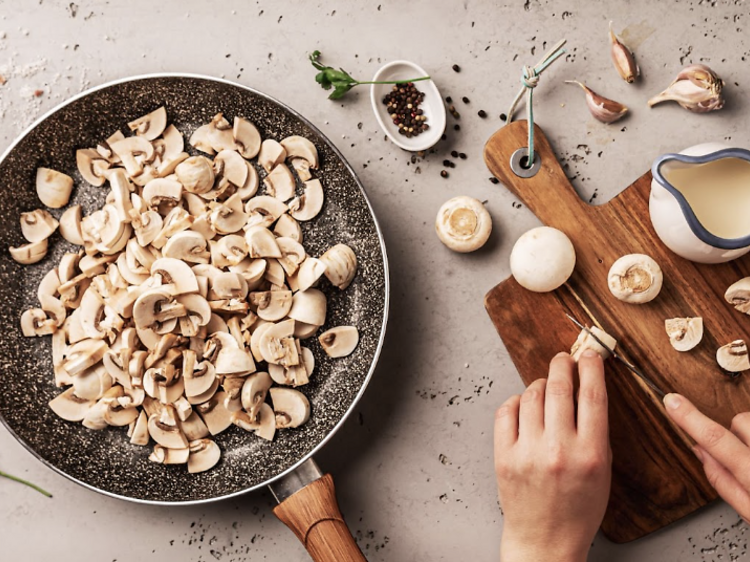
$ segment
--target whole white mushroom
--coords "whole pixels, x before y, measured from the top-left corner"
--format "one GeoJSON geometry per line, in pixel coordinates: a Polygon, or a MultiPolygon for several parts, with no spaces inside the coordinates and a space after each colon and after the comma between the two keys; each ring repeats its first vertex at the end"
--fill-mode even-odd
{"type": "Polygon", "coordinates": [[[532,229],[522,235],[515,244],[512,250],[510,258],[510,266],[512,275],[520,285],[531,291],[538,292],[549,292],[556,289],[566,282],[573,272],[576,261],[575,249],[569,238],[562,232],[554,228],[544,226],[532,229]]]}

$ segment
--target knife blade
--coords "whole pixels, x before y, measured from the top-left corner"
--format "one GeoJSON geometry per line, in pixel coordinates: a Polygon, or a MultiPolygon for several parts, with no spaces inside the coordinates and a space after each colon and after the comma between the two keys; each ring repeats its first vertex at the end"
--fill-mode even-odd
{"type": "Polygon", "coordinates": [[[629,370],[639,378],[662,399],[664,398],[665,394],[658,386],[639,369],[623,358],[600,339],[587,327],[568,314],[566,314],[567,318],[579,328],[587,332],[596,342],[610,353],[615,359],[619,361],[629,370]]]}

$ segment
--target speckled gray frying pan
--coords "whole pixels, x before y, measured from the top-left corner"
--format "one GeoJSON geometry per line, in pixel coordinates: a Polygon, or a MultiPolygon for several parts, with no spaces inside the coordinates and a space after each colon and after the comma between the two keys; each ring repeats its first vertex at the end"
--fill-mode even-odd
{"type": "MultiPolygon", "coordinates": [[[[80,203],[86,213],[102,206],[107,190],[87,185],[76,170],[75,149],[90,147],[119,129],[127,132],[127,122],[164,104],[170,120],[186,137],[220,111],[230,119],[241,115],[255,123],[264,138],[281,139],[294,133],[311,139],[318,148],[321,164],[317,176],[321,178],[327,196],[322,212],[315,220],[303,224],[306,249],[315,256],[341,241],[354,249],[359,262],[357,277],[346,291],[340,291],[325,281],[321,288],[329,299],[327,326],[356,325],[362,338],[353,355],[343,359],[328,359],[315,339],[308,341],[316,358],[316,369],[310,383],[301,389],[310,399],[313,415],[302,428],[278,431],[272,443],[234,427],[215,438],[223,452],[221,463],[208,472],[189,475],[185,467],[158,465],[147,460],[150,449],[130,444],[123,429],[92,431],[56,417],[46,403],[61,391],[53,385],[50,338],[24,338],[18,324],[22,310],[37,305],[36,290],[42,276],[74,247],[54,234],[47,257],[36,265],[20,266],[10,258],[5,248],[0,253],[0,406],[0,418],[17,439],[44,463],[78,483],[106,494],[135,501],[172,504],[201,502],[241,494],[289,475],[320,448],[343,422],[364,391],[378,359],[386,327],[389,287],[385,247],[378,225],[360,182],[341,154],[319,130],[293,110],[259,92],[227,81],[192,75],[152,75],[109,83],[77,96],[36,121],[9,149],[0,160],[0,226],[4,246],[23,244],[19,223],[19,213],[41,207],[35,188],[35,171],[40,165],[62,171],[75,178],[76,187],[70,204],[80,203]]],[[[63,210],[50,211],[58,218],[63,210]]]]}

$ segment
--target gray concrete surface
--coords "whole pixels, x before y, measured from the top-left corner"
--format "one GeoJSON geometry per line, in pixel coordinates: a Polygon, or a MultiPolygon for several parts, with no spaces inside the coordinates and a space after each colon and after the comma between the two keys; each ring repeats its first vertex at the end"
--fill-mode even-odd
{"type": "MultiPolygon", "coordinates": [[[[499,117],[515,94],[522,65],[535,63],[545,47],[566,36],[570,54],[546,73],[536,94],[536,115],[584,198],[603,203],[647,169],[656,155],[710,139],[748,147],[748,24],[750,9],[745,1],[633,2],[443,0],[306,2],[98,1],[0,1],[0,73],[8,80],[0,89],[0,151],[44,111],[84,89],[115,78],[160,71],[187,71],[225,77],[275,95],[307,116],[334,140],[359,172],[383,226],[391,260],[393,291],[392,314],[384,354],[370,388],[351,420],[317,459],[336,476],[342,508],[369,560],[496,560],[502,526],[491,461],[492,410],[523,385],[483,309],[483,294],[508,275],[508,253],[515,239],[538,221],[501,186],[491,184],[481,158],[482,143],[501,125],[499,117]],[[330,102],[316,84],[305,54],[316,48],[357,77],[370,77],[384,61],[411,58],[431,72],[444,95],[471,98],[468,106],[458,101],[462,127],[425,159],[411,164],[410,156],[383,139],[370,108],[368,90],[362,89],[341,103],[330,102]],[[440,203],[460,193],[486,200],[496,228],[486,249],[473,255],[454,255],[439,244],[431,226],[440,203]],[[674,105],[648,110],[646,98],[665,87],[684,63],[708,62],[727,80],[727,109],[713,115],[694,116],[674,105]],[[580,89],[562,84],[563,79],[585,80],[591,87],[632,107],[632,115],[614,127],[600,124],[588,115],[580,89]],[[619,80],[608,57],[606,27],[610,17],[636,51],[644,79],[633,87],[619,80]],[[454,148],[467,154],[445,180],[439,176],[442,161],[454,148]],[[485,121],[475,116],[480,107],[490,114],[485,121]]],[[[3,429],[0,433],[0,469],[34,480],[55,494],[52,500],[0,478],[0,560],[115,561],[307,560],[302,547],[272,514],[270,494],[260,493],[203,507],[165,508],[129,504],[86,491],[42,466],[3,429]]],[[[648,538],[621,547],[597,536],[590,561],[747,560],[747,528],[729,507],[719,503],[648,538]]]]}

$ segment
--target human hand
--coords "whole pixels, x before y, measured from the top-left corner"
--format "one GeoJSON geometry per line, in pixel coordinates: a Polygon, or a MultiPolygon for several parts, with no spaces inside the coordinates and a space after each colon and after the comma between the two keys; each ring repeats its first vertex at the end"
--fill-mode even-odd
{"type": "Polygon", "coordinates": [[[501,549],[501,562],[581,562],[585,560],[593,538],[603,518],[608,501],[611,477],[611,450],[609,446],[607,397],[602,358],[592,350],[584,353],[578,365],[580,383],[577,414],[573,395],[573,379],[574,363],[568,354],[560,353],[551,361],[548,379],[535,380],[521,396],[512,396],[497,410],[495,418],[495,464],[500,500],[505,515],[501,549]]]}
{"type": "Polygon", "coordinates": [[[746,522],[750,517],[750,412],[740,413],[734,416],[729,430],[704,415],[686,398],[677,394],[667,394],[664,399],[667,413],[674,422],[696,441],[693,451],[702,463],[707,479],[723,499],[732,506],[746,522]]]}

